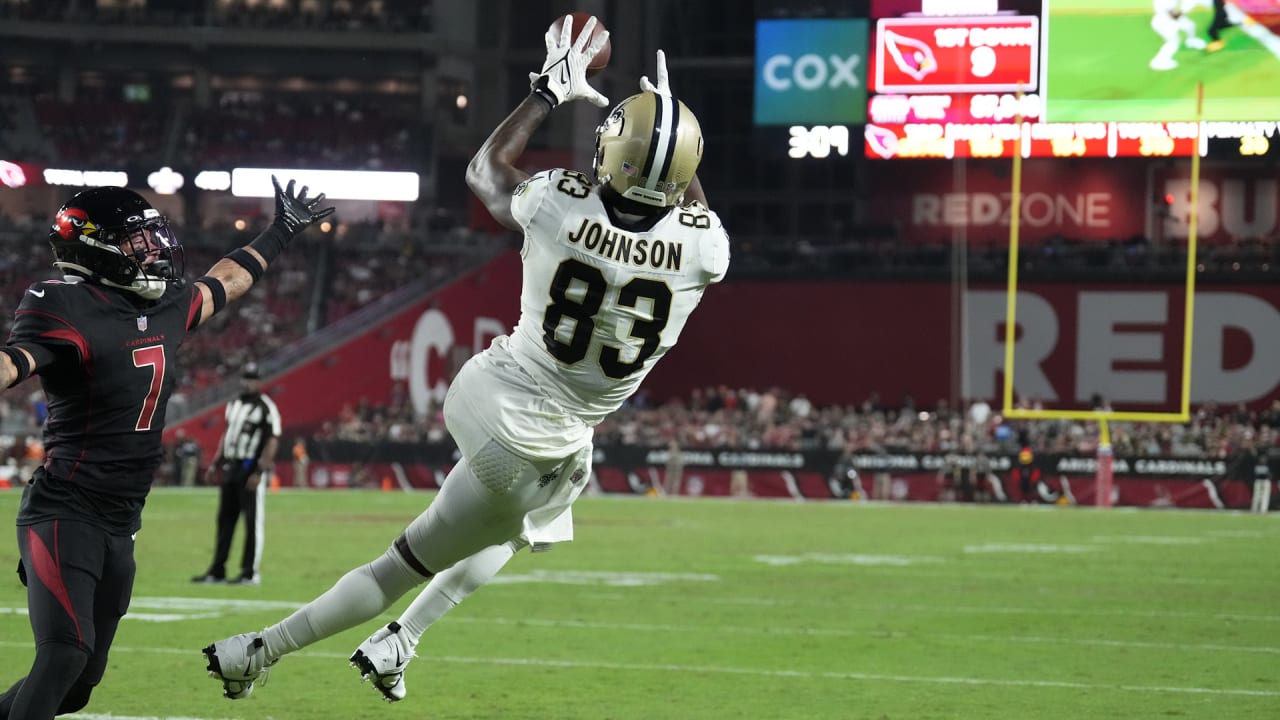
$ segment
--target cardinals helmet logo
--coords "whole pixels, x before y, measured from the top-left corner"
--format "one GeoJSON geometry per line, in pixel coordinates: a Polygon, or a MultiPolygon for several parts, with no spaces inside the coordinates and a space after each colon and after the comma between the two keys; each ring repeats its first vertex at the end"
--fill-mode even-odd
{"type": "Polygon", "coordinates": [[[87,214],[80,208],[67,208],[58,214],[55,221],[54,229],[64,240],[71,240],[81,235],[92,235],[96,232],[97,228],[88,218],[87,214]]]}

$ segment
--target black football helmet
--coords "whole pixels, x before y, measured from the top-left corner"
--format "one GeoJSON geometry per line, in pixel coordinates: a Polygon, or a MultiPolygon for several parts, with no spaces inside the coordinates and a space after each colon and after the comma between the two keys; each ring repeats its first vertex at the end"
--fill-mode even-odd
{"type": "Polygon", "coordinates": [[[116,187],[99,187],[79,192],[59,209],[49,236],[57,268],[93,281],[135,293],[146,299],[155,299],[163,295],[167,284],[182,281],[184,269],[183,249],[169,227],[167,219],[140,195],[128,189],[116,187]],[[156,258],[148,264],[143,264],[152,255],[156,258]]]}

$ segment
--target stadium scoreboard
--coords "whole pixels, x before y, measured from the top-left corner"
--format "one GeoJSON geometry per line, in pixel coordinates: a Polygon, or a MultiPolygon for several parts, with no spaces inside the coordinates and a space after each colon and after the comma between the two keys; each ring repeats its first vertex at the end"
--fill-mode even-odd
{"type": "MultiPolygon", "coordinates": [[[[789,158],[839,158],[856,151],[856,134],[863,133],[862,155],[876,159],[937,158],[1011,158],[1017,151],[1027,158],[1184,157],[1209,151],[1246,157],[1268,155],[1280,142],[1280,127],[1268,118],[1280,117],[1280,88],[1250,80],[1251,64],[1224,54],[1214,57],[1176,45],[1185,74],[1157,69],[1158,57],[1148,57],[1160,43],[1151,18],[1161,10],[1148,1],[1120,0],[1104,14],[1074,0],[1053,0],[1056,27],[1045,0],[873,0],[863,48],[850,48],[840,56],[865,55],[865,123],[825,112],[823,103],[787,124],[789,158]],[[1062,57],[1062,47],[1097,33],[1098,54],[1117,53],[1104,42],[1105,29],[1126,23],[1139,25],[1146,34],[1135,37],[1133,56],[1106,58],[1087,69],[1077,57],[1062,57]],[[1203,114],[1187,101],[1203,81],[1206,99],[1203,114]]],[[[1280,53],[1259,52],[1253,60],[1268,79],[1280,72],[1280,53]]],[[[816,21],[759,21],[771,28],[783,23],[816,21]]],[[[1258,45],[1280,49],[1280,37],[1273,42],[1258,45]]],[[[1257,22],[1244,24],[1256,35],[1257,22]]]]}

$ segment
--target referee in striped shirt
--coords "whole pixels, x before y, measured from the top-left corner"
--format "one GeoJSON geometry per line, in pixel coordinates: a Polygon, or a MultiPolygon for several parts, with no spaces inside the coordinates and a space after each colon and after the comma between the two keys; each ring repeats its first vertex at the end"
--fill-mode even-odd
{"type": "Polygon", "coordinates": [[[274,402],[261,391],[261,378],[258,366],[252,362],[245,365],[241,373],[242,393],[227,404],[225,411],[226,428],[209,470],[212,475],[220,466],[222,476],[214,558],[207,572],[193,578],[193,582],[256,585],[260,583],[259,567],[263,544],[263,507],[267,482],[276,456],[281,429],[280,415],[274,402]],[[246,531],[240,575],[228,581],[225,570],[236,526],[241,515],[245,518],[246,531]]]}

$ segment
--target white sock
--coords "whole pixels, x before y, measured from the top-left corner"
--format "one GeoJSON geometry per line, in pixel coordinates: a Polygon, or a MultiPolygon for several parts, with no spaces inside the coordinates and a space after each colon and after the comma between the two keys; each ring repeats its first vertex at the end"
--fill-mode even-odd
{"type": "Polygon", "coordinates": [[[397,621],[402,629],[402,634],[412,649],[416,647],[423,633],[435,622],[496,575],[525,543],[519,539],[488,547],[457,563],[448,569],[435,575],[400,617],[397,621]]]}
{"type": "Polygon", "coordinates": [[[327,591],[280,622],[265,629],[262,633],[268,658],[273,660],[374,618],[390,607],[393,602],[414,587],[425,581],[424,577],[409,566],[394,547],[372,562],[350,571],[340,579],[327,591]]]}

